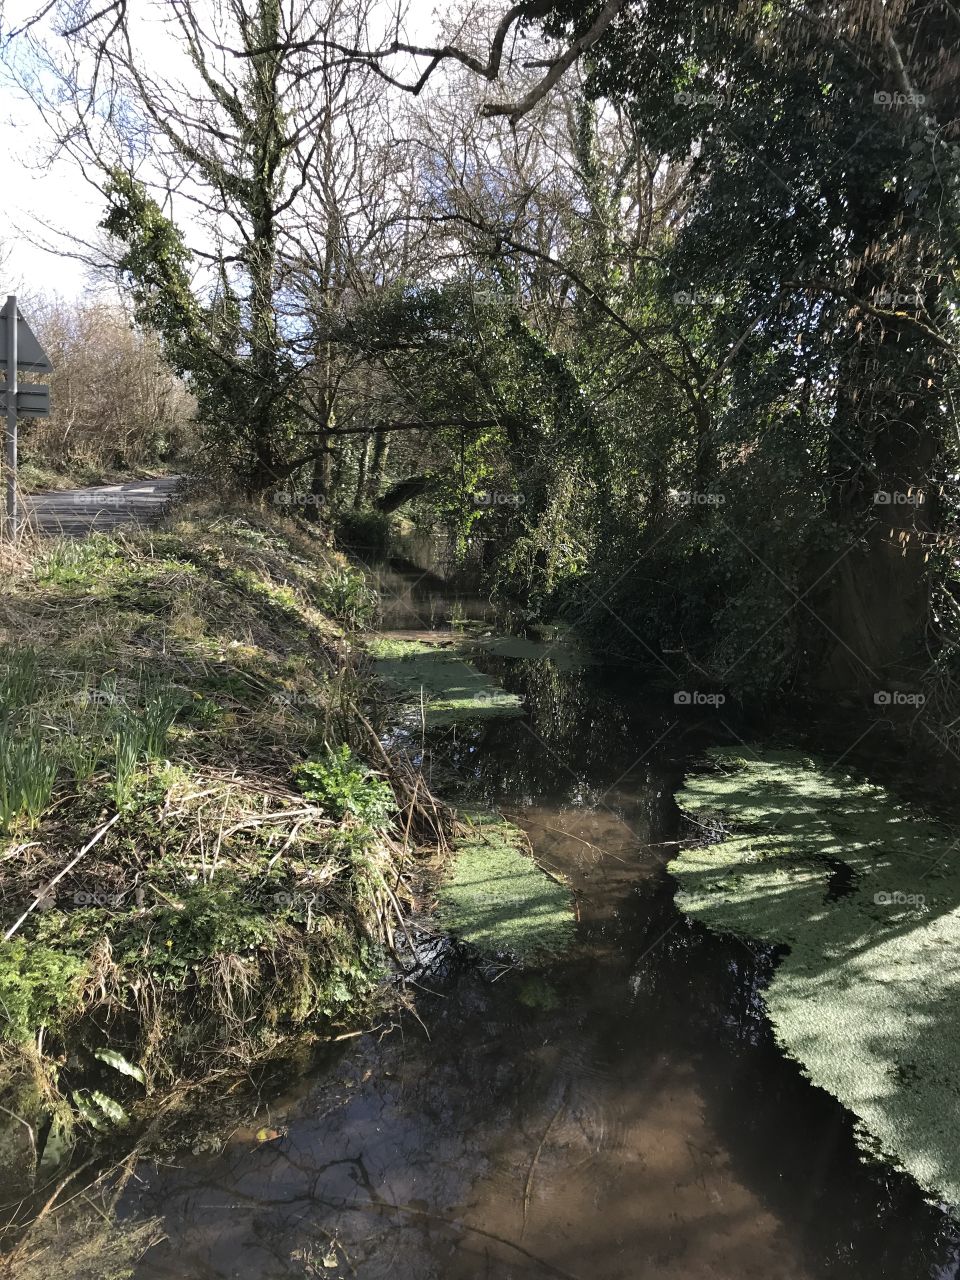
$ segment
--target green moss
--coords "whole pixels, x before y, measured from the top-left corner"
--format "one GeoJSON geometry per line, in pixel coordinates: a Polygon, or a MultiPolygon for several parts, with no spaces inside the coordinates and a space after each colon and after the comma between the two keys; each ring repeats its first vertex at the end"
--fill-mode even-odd
{"type": "Polygon", "coordinates": [[[510,953],[526,961],[557,954],[572,941],[573,929],[570,894],[538,867],[525,848],[523,833],[501,818],[490,817],[477,821],[472,836],[457,846],[449,875],[438,891],[438,915],[441,923],[455,935],[483,951],[494,954],[510,953]]]}
{"type": "Polygon", "coordinates": [[[678,907],[716,930],[789,946],[764,998],[779,1042],[815,1083],[830,1091],[859,1118],[864,1146],[907,1168],[923,1188],[960,1208],[960,1081],[955,1070],[960,1050],[960,868],[953,840],[945,829],[899,803],[883,789],[848,778],[796,753],[765,752],[748,759],[715,751],[714,771],[689,778],[677,798],[681,808],[701,822],[723,821],[727,834],[718,844],[686,849],[668,867],[679,882],[678,907]]]}
{"type": "Polygon", "coordinates": [[[522,702],[516,695],[507,692],[460,658],[451,650],[419,641],[405,641],[382,637],[373,651],[390,655],[377,658],[374,665],[378,675],[407,698],[417,715],[422,697],[426,723],[433,726],[497,716],[522,715],[522,702]]]}
{"type": "Polygon", "coordinates": [[[365,639],[365,648],[370,655],[376,659],[393,659],[406,658],[424,654],[433,654],[441,651],[437,645],[424,641],[401,638],[385,634],[374,634],[365,639]]]}
{"type": "Polygon", "coordinates": [[[78,956],[14,938],[8,942],[0,943],[0,1040],[21,1044],[34,1040],[40,1027],[60,1022],[78,1009],[79,1001],[79,987],[86,965],[78,956]]]}
{"type": "Polygon", "coordinates": [[[543,974],[527,974],[519,983],[517,993],[520,1003],[533,1010],[544,1012],[550,1012],[560,1007],[560,1000],[557,990],[541,975],[543,974]]]}

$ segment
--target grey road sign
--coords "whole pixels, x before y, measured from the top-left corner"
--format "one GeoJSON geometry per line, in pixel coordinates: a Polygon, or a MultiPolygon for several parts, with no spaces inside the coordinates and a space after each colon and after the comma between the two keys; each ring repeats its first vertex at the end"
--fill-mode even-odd
{"type": "Polygon", "coordinates": [[[3,386],[4,462],[6,496],[6,519],[4,533],[13,542],[17,538],[19,522],[17,491],[17,452],[18,416],[49,416],[49,388],[37,386],[20,387],[19,372],[21,368],[31,372],[52,371],[52,367],[36,338],[19,312],[15,295],[9,295],[0,313],[0,367],[6,372],[3,386]]]}
{"type": "MultiPolygon", "coordinates": [[[[50,394],[48,385],[20,384],[16,397],[17,417],[50,417],[50,394]]],[[[0,382],[0,415],[7,414],[7,395],[5,386],[0,382]]]]}
{"type": "MultiPolygon", "coordinates": [[[[24,318],[18,311],[17,334],[17,365],[20,370],[31,372],[52,372],[53,366],[24,318]]],[[[9,323],[8,307],[0,311],[0,369],[6,369],[9,364],[7,327],[9,323]]]]}

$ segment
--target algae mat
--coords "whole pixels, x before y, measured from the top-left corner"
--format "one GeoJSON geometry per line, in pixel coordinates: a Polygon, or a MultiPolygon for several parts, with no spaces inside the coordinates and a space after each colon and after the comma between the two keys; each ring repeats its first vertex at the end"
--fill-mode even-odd
{"type": "Polygon", "coordinates": [[[438,918],[451,933],[488,954],[510,953],[526,961],[549,958],[564,949],[573,938],[574,922],[569,892],[540,869],[527,851],[524,833],[497,815],[474,820],[472,835],[458,844],[450,873],[438,891],[438,918]]]}
{"type": "Polygon", "coordinates": [[[449,725],[455,722],[507,715],[514,716],[522,714],[522,701],[461,659],[454,650],[421,641],[379,637],[373,639],[368,647],[373,657],[375,672],[409,701],[410,710],[418,715],[422,697],[425,722],[431,726],[449,725]]]}
{"type": "Polygon", "coordinates": [[[699,821],[719,816],[726,828],[720,843],[685,849],[668,867],[679,882],[678,908],[715,930],[788,946],[764,998],[779,1043],[815,1083],[828,1090],[856,1115],[862,1147],[903,1167],[930,1194],[960,1209],[960,858],[953,833],[899,803],[884,789],[850,779],[805,756],[788,752],[759,751],[750,757],[714,750],[711,772],[690,776],[676,798],[681,809],[699,821]]]}
{"type": "Polygon", "coordinates": [[[475,628],[465,628],[463,632],[465,645],[476,650],[487,652],[500,657],[523,660],[530,662],[549,662],[559,671],[573,671],[592,664],[592,658],[570,630],[560,632],[552,638],[534,639],[522,635],[480,632],[475,628]]]}

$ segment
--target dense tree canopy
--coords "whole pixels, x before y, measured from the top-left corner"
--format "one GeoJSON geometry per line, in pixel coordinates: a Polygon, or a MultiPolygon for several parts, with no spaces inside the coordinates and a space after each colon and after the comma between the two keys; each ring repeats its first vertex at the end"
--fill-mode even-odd
{"type": "Polygon", "coordinates": [[[70,13],[59,38],[27,34],[46,69],[33,86],[65,144],[100,166],[115,268],[197,396],[209,446],[246,490],[359,526],[393,510],[446,532],[458,554],[475,556],[500,594],[531,614],[563,612],[612,647],[744,692],[825,684],[869,693],[899,679],[948,684],[954,613],[957,151],[957,9],[949,4],[694,3],[518,3],[488,27],[472,10],[448,24],[444,42],[419,44],[377,9],[325,0],[235,0],[212,7],[176,0],[165,17],[186,55],[180,78],[147,75],[133,51],[138,32],[124,6],[70,13]]]}

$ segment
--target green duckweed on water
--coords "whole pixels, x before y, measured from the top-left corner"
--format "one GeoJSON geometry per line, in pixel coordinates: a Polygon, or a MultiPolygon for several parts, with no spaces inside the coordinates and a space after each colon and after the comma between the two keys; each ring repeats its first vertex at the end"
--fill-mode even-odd
{"type": "Polygon", "coordinates": [[[699,823],[722,819],[724,838],[718,843],[685,849],[668,867],[679,883],[678,907],[712,929],[787,947],[764,998],[779,1043],[814,1082],[830,1092],[855,1114],[863,1147],[904,1167],[928,1193],[960,1209],[960,861],[953,836],[943,827],[908,809],[882,788],[856,781],[798,753],[763,751],[744,758],[732,752],[713,751],[713,771],[689,777],[676,798],[681,809],[699,823]]]}
{"type": "Polygon", "coordinates": [[[548,661],[559,671],[571,671],[592,664],[592,659],[570,630],[556,630],[554,634],[537,639],[519,635],[488,633],[476,627],[464,627],[464,640],[470,647],[502,657],[533,662],[548,661]]]}
{"type": "Polygon", "coordinates": [[[510,953],[527,962],[551,957],[564,949],[573,938],[574,923],[569,892],[540,869],[530,855],[522,832],[499,816],[475,817],[471,835],[457,846],[450,873],[438,891],[438,917],[445,928],[464,941],[489,954],[510,953]]]}
{"type": "Polygon", "coordinates": [[[425,722],[430,726],[446,725],[461,721],[522,714],[522,703],[519,697],[502,689],[496,682],[469,665],[451,647],[443,647],[424,641],[381,636],[373,638],[368,644],[377,674],[409,701],[409,705],[418,715],[422,696],[425,722]]]}

